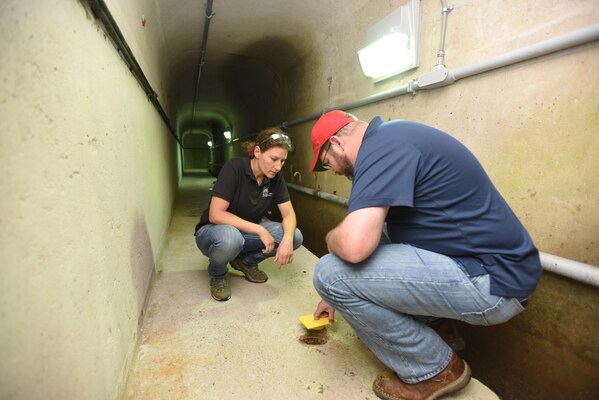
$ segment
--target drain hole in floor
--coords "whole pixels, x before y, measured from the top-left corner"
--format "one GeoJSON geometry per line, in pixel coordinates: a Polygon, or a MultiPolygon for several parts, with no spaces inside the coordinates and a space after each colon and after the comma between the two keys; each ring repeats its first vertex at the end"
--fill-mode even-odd
{"type": "Polygon", "coordinates": [[[329,336],[324,328],[323,330],[307,330],[305,334],[300,337],[299,340],[304,343],[310,345],[322,345],[328,342],[329,336]]]}

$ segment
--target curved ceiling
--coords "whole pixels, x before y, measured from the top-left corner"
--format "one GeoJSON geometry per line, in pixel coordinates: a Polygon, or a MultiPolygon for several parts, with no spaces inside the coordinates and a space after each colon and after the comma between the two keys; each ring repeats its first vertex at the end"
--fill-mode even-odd
{"type": "Polygon", "coordinates": [[[293,1],[271,0],[212,0],[213,16],[210,20],[204,64],[201,69],[197,97],[194,95],[198,78],[200,54],[207,4],[207,0],[172,0],[167,2],[155,1],[165,38],[168,79],[166,90],[169,94],[171,113],[179,136],[190,130],[193,115],[193,131],[201,129],[222,130],[231,125],[236,127],[234,137],[246,135],[266,126],[283,121],[285,112],[282,98],[285,94],[285,86],[282,80],[286,71],[336,26],[336,21],[347,21],[358,10],[366,4],[369,0],[311,0],[293,1]],[[195,101],[195,113],[191,110],[195,101]]]}

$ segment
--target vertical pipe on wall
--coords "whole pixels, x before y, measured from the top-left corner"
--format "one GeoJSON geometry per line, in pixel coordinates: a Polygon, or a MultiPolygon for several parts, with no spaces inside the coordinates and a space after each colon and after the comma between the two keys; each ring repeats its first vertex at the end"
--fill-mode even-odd
{"type": "Polygon", "coordinates": [[[198,67],[198,71],[194,93],[194,96],[192,104],[192,116],[191,120],[190,131],[193,132],[193,128],[195,120],[195,107],[197,99],[202,69],[205,62],[205,56],[210,25],[210,21],[215,14],[212,12],[212,8],[213,0],[208,0],[206,7],[205,16],[205,20],[203,32],[202,42],[200,50],[200,61],[198,67]]]}
{"type": "Polygon", "coordinates": [[[441,35],[439,49],[437,55],[438,59],[437,66],[444,66],[444,59],[445,55],[444,50],[445,37],[447,25],[447,17],[449,13],[454,9],[446,4],[446,0],[441,0],[442,9],[441,14],[442,12],[442,20],[441,35]]]}

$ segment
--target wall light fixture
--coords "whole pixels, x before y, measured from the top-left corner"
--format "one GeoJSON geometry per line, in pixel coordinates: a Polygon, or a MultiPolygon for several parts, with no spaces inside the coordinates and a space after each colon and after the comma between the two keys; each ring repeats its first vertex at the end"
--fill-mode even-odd
{"type": "Polygon", "coordinates": [[[367,31],[365,45],[358,52],[359,59],[364,75],[373,78],[375,82],[382,80],[414,68],[418,67],[419,63],[418,52],[420,9],[420,0],[409,0],[406,4],[400,7],[374,25],[367,31]]]}

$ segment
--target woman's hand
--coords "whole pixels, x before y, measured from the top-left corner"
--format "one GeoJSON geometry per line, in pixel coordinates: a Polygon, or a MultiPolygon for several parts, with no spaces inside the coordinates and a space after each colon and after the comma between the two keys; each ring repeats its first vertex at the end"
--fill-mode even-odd
{"type": "Polygon", "coordinates": [[[284,265],[291,263],[293,260],[293,239],[289,239],[284,237],[278,247],[274,260],[279,270],[284,265]]]}
{"type": "Polygon", "coordinates": [[[267,254],[272,252],[274,248],[275,242],[275,241],[272,235],[263,227],[260,227],[263,229],[260,229],[258,235],[265,247],[262,251],[262,253],[267,254]]]}

